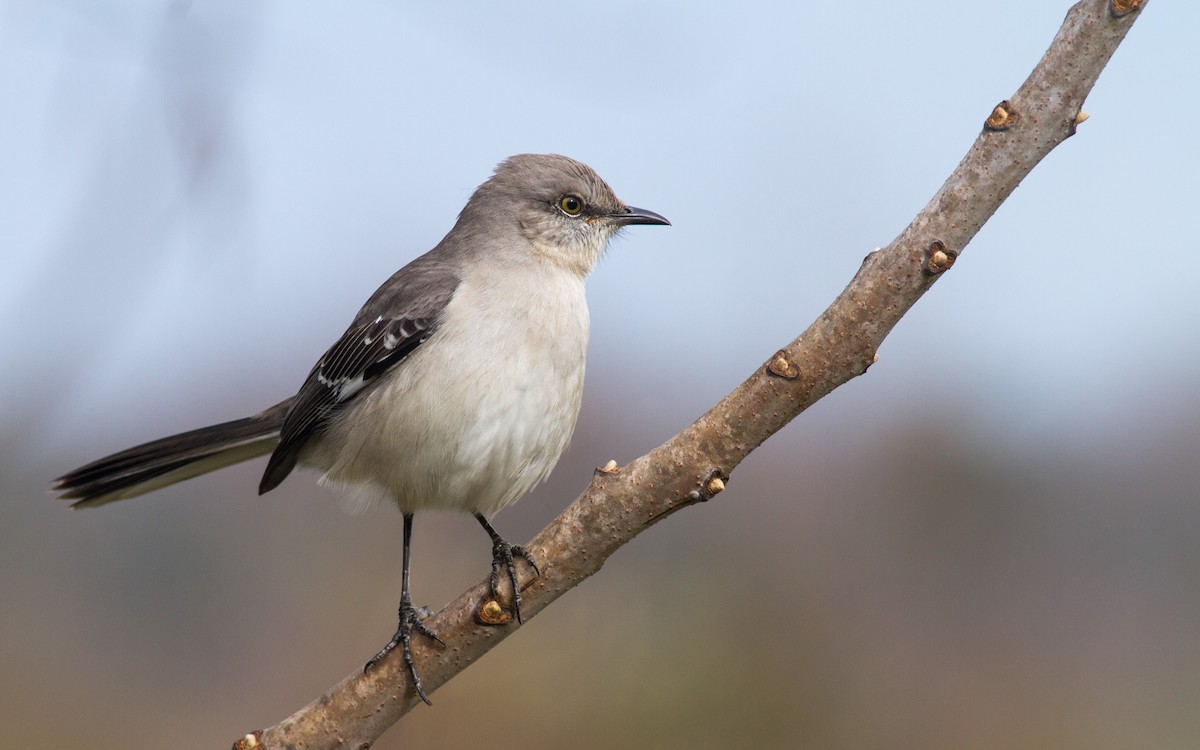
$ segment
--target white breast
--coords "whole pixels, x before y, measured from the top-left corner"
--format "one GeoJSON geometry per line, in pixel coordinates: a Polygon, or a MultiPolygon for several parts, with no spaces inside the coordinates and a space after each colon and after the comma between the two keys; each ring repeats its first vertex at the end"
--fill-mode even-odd
{"type": "Polygon", "coordinates": [[[302,463],[325,470],[321,482],[356,492],[390,497],[406,512],[433,508],[475,511],[490,517],[546,478],[569,443],[580,407],[589,323],[582,278],[568,271],[540,266],[535,273],[508,268],[502,279],[468,274],[448,306],[441,327],[381,383],[356,397],[302,457],[302,463]]]}

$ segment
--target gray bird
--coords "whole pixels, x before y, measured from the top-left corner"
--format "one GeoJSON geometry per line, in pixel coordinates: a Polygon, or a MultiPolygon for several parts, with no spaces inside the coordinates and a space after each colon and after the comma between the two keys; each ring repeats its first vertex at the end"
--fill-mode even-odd
{"type": "Polygon", "coordinates": [[[95,507],[141,494],[230,465],[270,453],[258,493],[274,489],[298,465],[320,470],[322,483],[348,493],[391,499],[404,514],[402,588],[397,632],[365,668],[369,669],[399,645],[416,693],[429,704],[413,663],[409,642],[413,630],[441,642],[419,617],[408,588],[413,513],[426,509],[454,509],[473,513],[494,543],[490,586],[496,597],[500,566],[506,567],[518,622],[521,616],[514,555],[523,557],[538,571],[528,551],[504,541],[487,520],[546,479],[570,440],[580,407],[590,320],[583,285],[613,234],[629,224],[670,224],[658,213],[625,205],[590,167],[561,155],[523,155],[509,157],[471,196],[453,228],[436,247],[399,270],[372,295],[343,334],[316,363],[296,395],[255,415],[153,441],[90,463],[55,480],[54,488],[76,508],[95,507]]]}

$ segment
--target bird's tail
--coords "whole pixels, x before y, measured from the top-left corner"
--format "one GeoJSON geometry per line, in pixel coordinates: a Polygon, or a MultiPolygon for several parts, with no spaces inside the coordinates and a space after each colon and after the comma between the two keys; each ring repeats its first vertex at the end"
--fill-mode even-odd
{"type": "Polygon", "coordinates": [[[149,442],[100,459],[72,471],[54,481],[53,489],[61,494],[61,499],[74,500],[72,508],[89,508],[132,497],[271,452],[278,442],[281,424],[291,403],[290,399],[253,416],[198,429],[149,442]]]}

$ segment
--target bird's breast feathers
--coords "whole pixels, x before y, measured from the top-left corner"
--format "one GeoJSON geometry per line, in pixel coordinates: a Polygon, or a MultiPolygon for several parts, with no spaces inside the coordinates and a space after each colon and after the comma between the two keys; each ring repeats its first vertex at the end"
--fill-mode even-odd
{"type": "Polygon", "coordinates": [[[573,273],[530,274],[510,273],[500,278],[466,274],[433,335],[373,388],[361,394],[336,417],[302,461],[325,471],[322,482],[356,493],[393,499],[406,513],[423,509],[473,510],[489,516],[514,501],[546,478],[567,446],[577,418],[582,391],[589,322],[582,280],[573,273]]]}

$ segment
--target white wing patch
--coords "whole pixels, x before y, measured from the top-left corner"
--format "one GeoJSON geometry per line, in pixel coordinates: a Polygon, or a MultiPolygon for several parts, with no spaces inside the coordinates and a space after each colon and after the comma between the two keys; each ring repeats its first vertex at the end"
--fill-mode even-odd
{"type": "Polygon", "coordinates": [[[356,394],[366,385],[365,377],[361,374],[352,379],[344,379],[337,392],[337,402],[342,402],[356,394]]]}
{"type": "MultiPolygon", "coordinates": [[[[336,378],[330,378],[321,370],[317,375],[317,381],[333,392],[335,403],[341,403],[352,397],[362,390],[366,384],[365,372],[352,377],[343,376],[336,378]]],[[[400,342],[401,338],[389,330],[384,330],[383,348],[388,351],[393,351],[400,342]]],[[[379,333],[369,333],[362,338],[362,344],[364,348],[371,349],[379,333]]],[[[402,335],[406,337],[416,330],[414,326],[412,331],[408,331],[408,321],[403,321],[400,326],[402,335]]],[[[376,326],[383,321],[383,316],[378,316],[372,324],[376,326]]]]}

